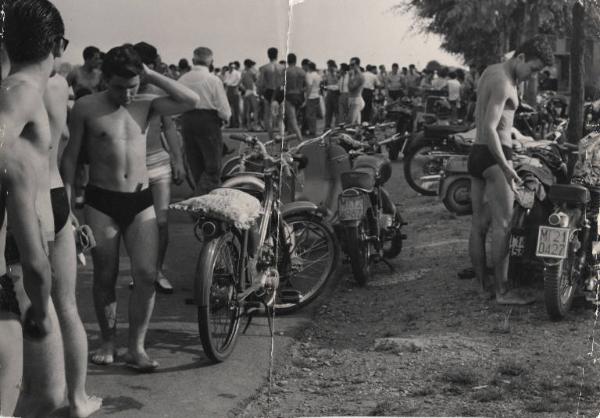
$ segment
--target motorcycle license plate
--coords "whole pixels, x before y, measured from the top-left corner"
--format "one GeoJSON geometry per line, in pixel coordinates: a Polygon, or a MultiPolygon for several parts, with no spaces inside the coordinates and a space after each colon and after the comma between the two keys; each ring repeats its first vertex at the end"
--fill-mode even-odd
{"type": "Polygon", "coordinates": [[[520,230],[513,230],[510,237],[509,245],[510,253],[509,251],[510,256],[521,257],[525,254],[525,239],[526,239],[524,231],[520,230]]]}
{"type": "Polygon", "coordinates": [[[545,226],[540,226],[538,234],[536,256],[543,257],[563,259],[567,257],[568,244],[569,240],[570,230],[569,228],[561,228],[545,226]]]}
{"type": "Polygon", "coordinates": [[[356,196],[341,196],[339,204],[339,214],[340,220],[344,221],[351,220],[359,220],[363,217],[364,211],[364,200],[363,196],[360,195],[356,196]]]}

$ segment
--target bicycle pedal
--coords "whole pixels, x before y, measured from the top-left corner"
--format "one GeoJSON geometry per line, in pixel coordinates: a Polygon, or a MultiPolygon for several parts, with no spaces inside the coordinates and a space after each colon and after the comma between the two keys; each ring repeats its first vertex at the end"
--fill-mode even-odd
{"type": "Polygon", "coordinates": [[[280,300],[282,303],[286,303],[295,304],[299,303],[302,297],[302,293],[297,290],[293,289],[284,289],[280,291],[280,300]]]}

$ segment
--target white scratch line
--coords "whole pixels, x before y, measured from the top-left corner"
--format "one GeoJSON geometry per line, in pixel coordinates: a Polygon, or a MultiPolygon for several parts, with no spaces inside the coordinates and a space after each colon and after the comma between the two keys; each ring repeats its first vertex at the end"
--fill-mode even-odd
{"type": "Polygon", "coordinates": [[[430,243],[420,245],[406,248],[408,250],[415,250],[419,249],[436,247],[449,245],[453,244],[457,244],[468,243],[468,239],[457,239],[453,240],[449,240],[430,243]]]}

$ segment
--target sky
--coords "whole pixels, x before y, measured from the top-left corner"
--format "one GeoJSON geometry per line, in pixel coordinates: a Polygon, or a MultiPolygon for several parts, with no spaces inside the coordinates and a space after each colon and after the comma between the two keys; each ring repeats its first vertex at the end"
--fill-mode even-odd
{"type": "MultiPolygon", "coordinates": [[[[288,0],[52,0],[60,11],[65,22],[66,36],[70,41],[65,60],[74,64],[83,63],[82,53],[84,46],[95,45],[104,51],[126,42],[135,43],[143,40],[156,46],[164,62],[176,64],[181,57],[191,60],[192,50],[198,46],[207,46],[213,50],[216,65],[224,65],[231,61],[250,58],[260,64],[267,62],[266,49],[272,46],[279,47],[281,56],[285,55],[290,17],[288,0]]],[[[421,68],[433,58],[447,65],[462,65],[460,57],[448,54],[439,48],[440,40],[437,36],[424,34],[413,28],[415,21],[414,16],[395,12],[390,9],[403,0],[306,0],[292,8],[289,47],[300,59],[309,58],[321,69],[329,58],[345,63],[353,56],[358,56],[364,64],[384,64],[389,68],[394,61],[405,67],[412,63],[421,68]]]]}

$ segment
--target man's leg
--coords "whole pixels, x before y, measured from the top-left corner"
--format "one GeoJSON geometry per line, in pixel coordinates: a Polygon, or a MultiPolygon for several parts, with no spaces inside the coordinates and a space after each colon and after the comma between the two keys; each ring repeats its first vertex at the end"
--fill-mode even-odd
{"type": "Polygon", "coordinates": [[[145,350],[145,339],[154,306],[155,298],[154,283],[156,279],[157,272],[156,268],[158,251],[158,229],[153,205],[139,213],[128,227],[124,235],[124,242],[131,261],[131,270],[135,285],[129,299],[129,319],[130,325],[128,345],[128,353],[126,362],[137,367],[142,371],[151,371],[157,367],[158,363],[150,359],[145,350]]]}
{"type": "Polygon", "coordinates": [[[0,312],[0,353],[0,416],[12,416],[18,399],[23,373],[23,349],[22,330],[18,316],[12,313],[4,312],[0,312]]]}
{"type": "Polygon", "coordinates": [[[166,293],[172,293],[173,288],[164,275],[163,270],[163,266],[169,241],[168,220],[168,206],[170,202],[170,181],[166,180],[161,180],[151,185],[154,206],[158,228],[158,246],[157,269],[159,288],[166,293]]]}
{"type": "Polygon", "coordinates": [[[319,104],[319,99],[308,99],[306,109],[306,113],[307,125],[308,131],[311,136],[316,136],[317,113],[319,104]]]}
{"type": "MultiPolygon", "coordinates": [[[[66,389],[64,356],[62,338],[54,305],[51,300],[48,307],[48,314],[51,322],[52,332],[40,341],[35,341],[27,339],[23,339],[23,381],[21,387],[21,391],[14,414],[20,417],[46,417],[63,403],[66,389]]],[[[20,304],[22,312],[26,312],[29,302],[22,288],[22,279],[15,283],[15,289],[19,299],[24,303],[20,304]]]]}
{"type": "Polygon", "coordinates": [[[297,120],[296,108],[293,104],[286,100],[285,103],[285,117],[291,131],[296,135],[298,140],[302,142],[302,136],[297,120]]]}
{"type": "Polygon", "coordinates": [[[92,249],[93,269],[93,296],[95,309],[101,333],[102,344],[98,350],[91,355],[91,360],[94,364],[105,365],[113,363],[115,354],[115,340],[117,325],[117,314],[116,283],[118,275],[119,261],[120,231],[114,221],[107,215],[86,204],[85,211],[85,218],[93,233],[96,241],[96,247],[92,249]]]}
{"type": "Polygon", "coordinates": [[[195,114],[192,116],[185,115],[182,122],[182,135],[184,144],[184,148],[191,173],[197,189],[199,180],[204,169],[201,151],[198,144],[202,142],[198,124],[193,120],[201,116],[195,114]]]}
{"type": "Polygon", "coordinates": [[[334,94],[331,90],[326,93],[325,102],[326,107],[325,112],[325,125],[324,129],[326,130],[330,128],[331,126],[332,121],[335,107],[334,106],[335,103],[334,98],[334,94]]]}
{"type": "Polygon", "coordinates": [[[251,105],[251,110],[253,122],[253,126],[251,127],[255,130],[258,130],[260,125],[259,120],[260,112],[260,108],[259,99],[255,94],[251,95],[249,101],[251,105]]]}
{"type": "Polygon", "coordinates": [[[263,99],[264,111],[264,127],[267,132],[268,132],[269,138],[269,139],[273,139],[272,115],[271,102],[271,101],[266,99],[263,99]]]}
{"type": "Polygon", "coordinates": [[[56,235],[54,249],[51,259],[53,270],[52,297],[55,303],[63,339],[65,359],[65,369],[71,417],[87,417],[101,407],[102,399],[88,396],[85,389],[87,370],[88,341],[86,333],[78,312],[76,298],[76,280],[77,276],[76,251],[73,229],[71,223],[67,223],[56,235]]]}
{"type": "Polygon", "coordinates": [[[471,176],[471,199],[473,211],[471,229],[469,243],[469,253],[476,277],[481,286],[481,290],[485,293],[488,283],[486,264],[486,247],[485,249],[486,236],[489,225],[489,220],[486,211],[484,201],[485,181],[471,176]]]}
{"type": "Polygon", "coordinates": [[[220,186],[220,176],[222,164],[222,144],[223,144],[221,131],[216,120],[212,120],[208,116],[204,121],[205,135],[200,144],[202,159],[202,163],[204,170],[200,176],[199,180],[196,185],[196,195],[201,196],[220,186]]]}

